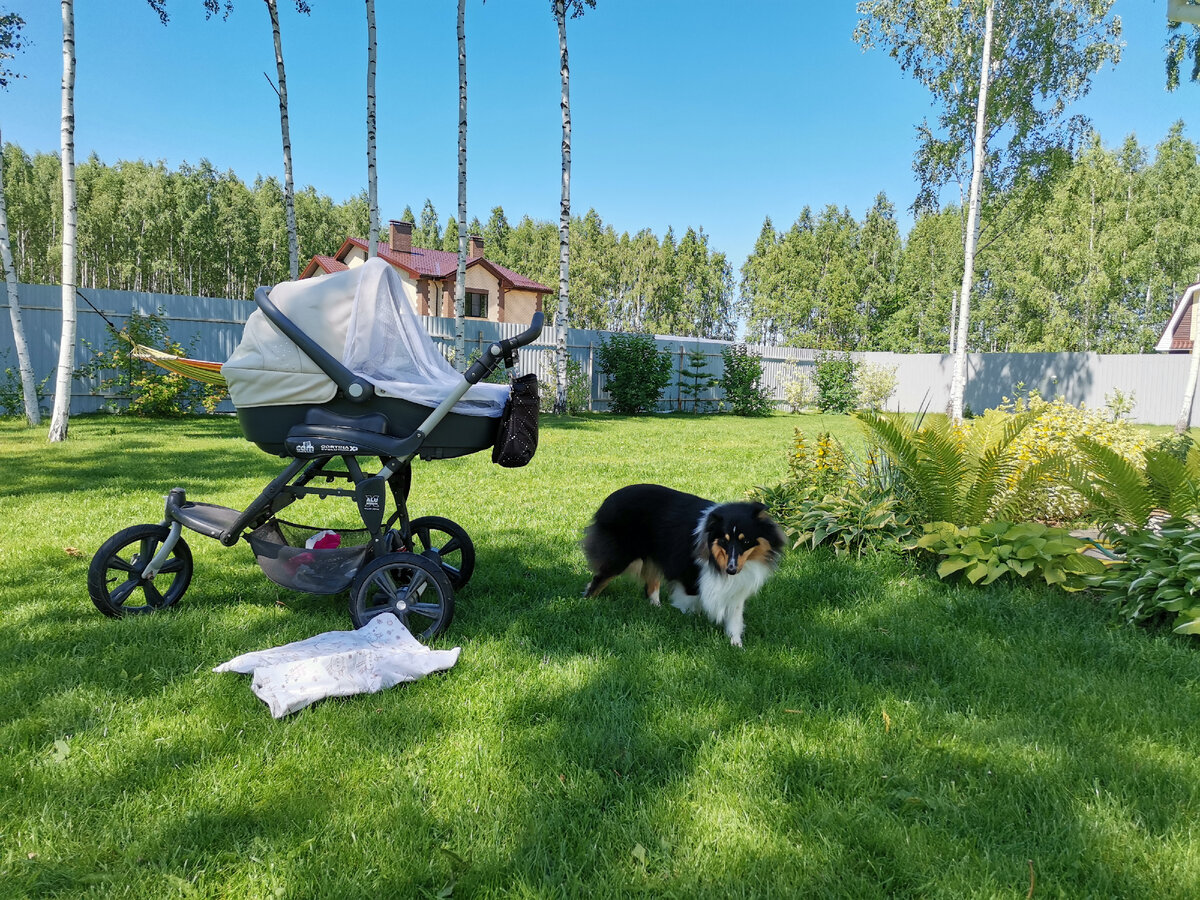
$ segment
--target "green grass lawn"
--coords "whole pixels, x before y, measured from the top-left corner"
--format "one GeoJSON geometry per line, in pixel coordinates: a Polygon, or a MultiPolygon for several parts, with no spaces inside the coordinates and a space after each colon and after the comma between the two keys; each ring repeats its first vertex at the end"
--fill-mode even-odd
{"type": "MultiPolygon", "coordinates": [[[[468,529],[478,549],[477,569],[439,646],[463,648],[451,671],[374,695],[322,702],[276,722],[242,676],[210,671],[235,655],[350,626],[344,598],[292,594],[265,580],[245,543],[233,548],[190,534],[196,576],[178,608],[152,617],[109,621],[91,606],[84,581],[92,552],[117,529],[161,519],[164,494],[178,484],[194,499],[243,508],[283,466],[244,441],[229,418],[160,422],[78,417],[64,445],[7,421],[0,432],[0,897],[739,897],[1029,897],[1200,897],[1200,657],[1196,640],[1116,624],[1089,598],[1035,586],[965,587],[941,583],[901,559],[851,561],[795,550],[748,610],[744,650],[733,649],[717,626],[667,607],[652,609],[632,582],[619,581],[597,600],[579,597],[588,575],[577,541],[593,509],[614,487],[654,480],[724,501],[781,478],[793,427],[859,440],[847,417],[779,416],[763,420],[674,416],[543,421],[540,452],[525,469],[501,470],[484,455],[415,465],[411,513],[450,516],[468,529]]],[[[324,500],[304,510],[321,525],[354,522],[350,501],[324,500]]]]}

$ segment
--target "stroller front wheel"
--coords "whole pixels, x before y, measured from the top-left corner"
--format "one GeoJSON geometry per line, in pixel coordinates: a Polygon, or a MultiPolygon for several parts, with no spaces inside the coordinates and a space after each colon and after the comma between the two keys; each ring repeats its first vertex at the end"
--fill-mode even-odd
{"type": "Polygon", "coordinates": [[[450,519],[438,516],[423,516],[412,520],[409,525],[412,538],[412,551],[421,555],[440,565],[454,590],[461,590],[471,578],[475,563],[475,551],[473,543],[466,530],[450,519]]]}
{"type": "Polygon", "coordinates": [[[176,605],[187,589],[193,573],[191,550],[183,539],[179,539],[157,574],[150,579],[143,578],[141,573],[170,533],[166,525],[144,524],[129,527],[113,535],[96,552],[89,567],[87,582],[89,595],[99,611],[110,617],[117,618],[131,614],[147,614],[176,605]]]}
{"type": "Polygon", "coordinates": [[[449,625],[453,615],[453,589],[442,567],[426,557],[407,552],[395,552],[378,557],[363,567],[355,578],[350,590],[349,609],[353,624],[358,629],[378,615],[389,612],[395,614],[414,636],[423,641],[437,636],[449,625]]]}

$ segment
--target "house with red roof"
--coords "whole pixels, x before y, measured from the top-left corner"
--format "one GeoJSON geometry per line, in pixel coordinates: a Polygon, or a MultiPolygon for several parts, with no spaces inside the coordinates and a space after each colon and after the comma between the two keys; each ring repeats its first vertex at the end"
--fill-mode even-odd
{"type": "MultiPolygon", "coordinates": [[[[466,274],[466,317],[499,322],[528,323],[535,312],[542,311],[544,298],[553,293],[552,289],[489,260],[483,255],[483,239],[473,235],[469,240],[466,274]]],[[[416,283],[417,312],[423,315],[453,317],[458,263],[457,252],[412,247],[413,223],[392,220],[389,224],[389,240],[378,244],[377,255],[416,283]]],[[[318,255],[313,257],[301,274],[302,278],[316,277],[361,265],[368,257],[368,243],[365,239],[350,237],[345,241],[334,256],[318,255]]]]}

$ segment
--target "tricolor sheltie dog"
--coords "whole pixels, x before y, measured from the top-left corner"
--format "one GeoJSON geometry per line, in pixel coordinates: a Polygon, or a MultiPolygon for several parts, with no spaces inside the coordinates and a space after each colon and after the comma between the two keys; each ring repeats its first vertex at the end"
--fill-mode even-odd
{"type": "Polygon", "coordinates": [[[658,485],[641,484],[620,488],[604,500],[584,534],[583,548],[593,575],[584,592],[585,598],[597,595],[614,578],[626,571],[641,579],[651,604],[660,605],[660,589],[664,581],[670,585],[672,604],[686,613],[701,608],[713,622],[723,626],[733,645],[742,646],[744,602],[760,589],[778,565],[785,536],[760,502],[718,503],[658,485]]]}

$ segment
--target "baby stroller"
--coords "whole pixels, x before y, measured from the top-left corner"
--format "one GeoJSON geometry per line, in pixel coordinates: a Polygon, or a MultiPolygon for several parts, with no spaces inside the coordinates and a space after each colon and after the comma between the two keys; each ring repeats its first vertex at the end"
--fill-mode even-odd
{"type": "Polygon", "coordinates": [[[182,535],[184,528],[231,546],[245,538],[267,577],[284,587],[313,594],[349,593],[349,613],[356,628],[383,612],[393,612],[421,640],[432,638],[449,626],[455,595],[471,578],[476,554],[470,536],[455,522],[438,516],[408,517],[411,460],[451,458],[492,448],[494,460],[509,467],[527,463],[537,446],[538,393],[535,375],[517,376],[518,349],[540,336],[544,315],[537,311],[528,330],[492,345],[461,375],[439,353],[414,312],[415,284],[378,258],[345,272],[259,289],[240,343],[222,369],[244,436],[265,451],[290,460],[284,469],[244,511],[188,500],[182,487],[170,490],[161,523],[133,525],[113,535],[97,550],[88,570],[88,591],[96,607],[107,616],[147,614],[178,604],[193,578],[192,554],[182,535]],[[279,516],[290,504],[308,496],[353,498],[361,517],[363,529],[328,529],[291,523],[279,516]],[[503,362],[511,377],[508,386],[482,383],[503,362]],[[389,493],[393,512],[385,515],[389,493]]]}

